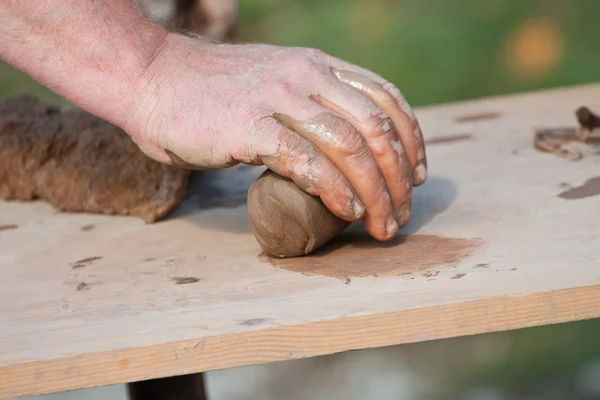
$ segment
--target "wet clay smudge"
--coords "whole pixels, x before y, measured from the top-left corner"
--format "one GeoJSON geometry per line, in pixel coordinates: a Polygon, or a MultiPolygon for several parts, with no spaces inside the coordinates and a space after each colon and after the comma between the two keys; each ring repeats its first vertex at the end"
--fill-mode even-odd
{"type": "Polygon", "coordinates": [[[569,189],[560,193],[558,197],[565,199],[571,200],[575,200],[593,196],[600,195],[600,177],[596,177],[587,180],[583,185],[569,189]]]}
{"type": "Polygon", "coordinates": [[[365,277],[372,276],[381,277],[400,276],[458,262],[469,255],[477,248],[483,244],[482,240],[474,239],[449,238],[433,235],[399,235],[394,239],[387,242],[378,242],[365,233],[352,233],[348,232],[339,236],[325,247],[306,257],[285,259],[269,258],[269,262],[276,267],[309,275],[318,275],[344,279],[348,277],[365,277]]]}
{"type": "Polygon", "coordinates": [[[84,267],[90,264],[95,261],[102,259],[102,257],[98,256],[94,256],[96,257],[90,257],[79,260],[74,262],[70,264],[72,269],[76,269],[84,267]]]}
{"type": "Polygon", "coordinates": [[[476,265],[472,268],[489,268],[489,265],[485,263],[481,263],[476,265]]]}
{"type": "Polygon", "coordinates": [[[78,284],[76,288],[76,291],[89,290],[89,285],[84,282],[82,282],[78,284]]]}
{"type": "Polygon", "coordinates": [[[17,229],[18,227],[18,225],[14,224],[7,224],[5,225],[0,225],[0,231],[4,231],[8,230],[17,229]]]}
{"type": "Polygon", "coordinates": [[[582,152],[574,149],[568,145],[575,142],[590,144],[600,142],[600,137],[596,133],[600,127],[600,117],[592,112],[589,108],[584,106],[579,108],[574,112],[579,125],[578,127],[562,128],[552,128],[536,129],[533,142],[534,148],[542,152],[548,152],[560,157],[573,161],[581,160],[584,156],[582,152]]]}
{"type": "Polygon", "coordinates": [[[473,134],[458,134],[456,135],[451,135],[438,137],[429,139],[425,141],[425,145],[428,146],[440,144],[445,144],[464,141],[473,140],[473,134]]]}
{"type": "Polygon", "coordinates": [[[81,227],[80,230],[86,232],[86,231],[90,231],[94,229],[95,229],[95,225],[91,224],[89,224],[81,227]]]}
{"type": "Polygon", "coordinates": [[[178,285],[190,284],[199,282],[200,280],[199,278],[193,277],[175,277],[171,279],[178,285]]]}
{"type": "Polygon", "coordinates": [[[475,122],[495,119],[502,115],[498,112],[483,112],[461,116],[455,118],[455,122],[462,123],[471,122],[475,122]]]}
{"type": "Polygon", "coordinates": [[[251,326],[260,324],[266,321],[264,318],[254,318],[256,319],[252,319],[246,320],[240,323],[240,325],[247,326],[251,326]]]}
{"type": "Polygon", "coordinates": [[[438,274],[439,276],[440,271],[427,271],[421,275],[426,278],[432,278],[437,276],[438,274]]]}
{"type": "Polygon", "coordinates": [[[452,277],[450,278],[453,279],[459,279],[463,278],[466,274],[467,273],[458,273],[452,277]]]}

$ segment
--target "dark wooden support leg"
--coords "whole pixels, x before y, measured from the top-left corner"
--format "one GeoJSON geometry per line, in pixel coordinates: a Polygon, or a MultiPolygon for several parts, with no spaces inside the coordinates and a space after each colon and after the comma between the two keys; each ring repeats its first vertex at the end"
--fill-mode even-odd
{"type": "Polygon", "coordinates": [[[204,378],[203,374],[194,374],[172,377],[129,383],[127,386],[130,400],[207,400],[204,378]]]}

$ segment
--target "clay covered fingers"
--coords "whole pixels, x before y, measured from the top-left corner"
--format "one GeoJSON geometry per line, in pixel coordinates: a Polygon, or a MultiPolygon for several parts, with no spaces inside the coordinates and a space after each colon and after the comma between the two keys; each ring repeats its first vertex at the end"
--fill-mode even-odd
{"type": "Polygon", "coordinates": [[[128,129],[142,148],[162,148],[161,153],[150,156],[190,168],[224,168],[240,163],[265,165],[278,174],[291,179],[304,191],[319,198],[333,214],[346,221],[362,220],[369,233],[378,240],[388,240],[410,219],[412,188],[425,182],[427,165],[421,132],[417,121],[398,89],[373,73],[345,63],[317,50],[260,45],[235,45],[211,44],[180,36],[171,36],[148,73],[153,79],[145,85],[155,88],[151,101],[139,108],[140,122],[128,129]]]}

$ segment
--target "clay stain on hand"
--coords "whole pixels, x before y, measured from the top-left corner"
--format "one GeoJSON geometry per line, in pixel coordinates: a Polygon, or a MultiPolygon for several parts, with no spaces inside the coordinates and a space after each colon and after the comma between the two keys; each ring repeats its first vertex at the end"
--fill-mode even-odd
{"type": "Polygon", "coordinates": [[[569,200],[576,200],[589,197],[595,196],[600,194],[600,177],[596,177],[588,180],[581,186],[571,188],[560,193],[559,193],[558,197],[569,200]]]}
{"type": "Polygon", "coordinates": [[[88,224],[81,227],[80,230],[85,232],[90,231],[94,229],[95,229],[95,225],[91,224],[88,224]]]}
{"type": "Polygon", "coordinates": [[[450,278],[453,279],[459,279],[463,278],[466,274],[467,273],[458,273],[452,277],[450,278]]]}
{"type": "Polygon", "coordinates": [[[466,257],[483,244],[482,240],[476,239],[450,238],[433,235],[398,235],[395,239],[385,242],[379,242],[372,238],[366,233],[347,232],[342,234],[322,248],[307,256],[283,259],[269,258],[269,262],[275,267],[312,276],[317,275],[344,279],[350,277],[395,277],[428,270],[433,267],[455,264],[466,257]]]}
{"type": "Polygon", "coordinates": [[[18,225],[14,224],[6,224],[4,225],[0,225],[0,231],[4,231],[8,230],[17,229],[18,227],[18,225]]]}

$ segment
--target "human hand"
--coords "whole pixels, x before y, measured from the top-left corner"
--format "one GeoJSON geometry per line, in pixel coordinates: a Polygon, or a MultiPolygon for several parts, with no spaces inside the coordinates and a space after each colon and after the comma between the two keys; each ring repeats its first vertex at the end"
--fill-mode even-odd
{"type": "Polygon", "coordinates": [[[416,118],[398,89],[374,73],[332,57],[318,50],[253,44],[243,45],[213,44],[170,33],[150,66],[141,75],[136,95],[137,105],[122,125],[144,152],[156,160],[196,169],[224,168],[238,164],[265,165],[276,173],[290,178],[305,191],[320,198],[333,214],[348,221],[362,219],[369,233],[378,240],[389,240],[410,218],[412,189],[426,180],[426,158],[422,135],[416,118]]]}

